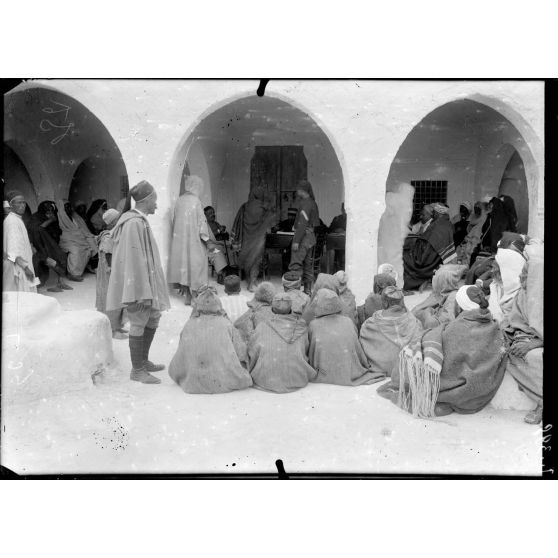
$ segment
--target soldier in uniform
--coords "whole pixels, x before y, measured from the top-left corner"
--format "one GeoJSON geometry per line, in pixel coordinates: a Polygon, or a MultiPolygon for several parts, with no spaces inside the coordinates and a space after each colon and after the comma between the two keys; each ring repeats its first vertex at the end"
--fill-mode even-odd
{"type": "Polygon", "coordinates": [[[289,266],[289,271],[297,272],[302,278],[305,292],[309,295],[314,278],[313,272],[312,249],[316,243],[314,228],[320,225],[318,208],[314,198],[311,184],[306,180],[302,180],[297,184],[298,212],[295,221],[294,229],[295,233],[291,247],[291,258],[289,266]]]}

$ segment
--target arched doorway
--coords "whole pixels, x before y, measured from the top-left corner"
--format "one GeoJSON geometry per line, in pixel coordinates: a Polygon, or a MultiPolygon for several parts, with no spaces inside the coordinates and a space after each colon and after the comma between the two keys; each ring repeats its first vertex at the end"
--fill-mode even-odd
{"type": "Polygon", "coordinates": [[[38,202],[47,199],[54,200],[69,197],[71,184],[74,179],[73,195],[79,191],[80,198],[88,204],[95,198],[105,198],[114,206],[127,190],[127,173],[120,151],[111,135],[101,121],[89,110],[75,99],[57,90],[46,87],[30,87],[23,84],[6,95],[4,103],[5,123],[4,133],[6,142],[18,146],[18,153],[24,162],[36,193],[38,202]]]}
{"type": "Polygon", "coordinates": [[[336,152],[326,134],[310,115],[286,101],[270,96],[258,97],[254,95],[236,99],[207,114],[189,133],[175,154],[171,166],[175,171],[169,182],[172,203],[183,192],[184,175],[193,174],[202,177],[205,187],[201,200],[203,205],[213,205],[218,221],[230,230],[239,207],[247,200],[251,186],[264,182],[277,209],[278,220],[286,217],[288,208],[293,204],[294,186],[298,178],[307,178],[312,184],[321,219],[327,226],[340,212],[344,197],[343,173],[336,152]]]}
{"type": "Polygon", "coordinates": [[[444,104],[428,114],[413,128],[399,148],[391,165],[386,185],[386,210],[380,224],[378,243],[378,263],[391,262],[402,272],[402,248],[407,229],[409,218],[416,218],[421,206],[432,201],[441,201],[449,204],[451,216],[457,214],[460,201],[467,201],[472,204],[487,195],[492,196],[510,192],[522,217],[522,224],[528,224],[530,207],[530,190],[536,191],[536,185],[530,185],[526,179],[511,186],[510,178],[516,179],[520,168],[516,157],[511,168],[507,170],[515,152],[534,161],[533,156],[525,140],[515,126],[498,111],[482,103],[468,99],[461,99],[444,104]]]}

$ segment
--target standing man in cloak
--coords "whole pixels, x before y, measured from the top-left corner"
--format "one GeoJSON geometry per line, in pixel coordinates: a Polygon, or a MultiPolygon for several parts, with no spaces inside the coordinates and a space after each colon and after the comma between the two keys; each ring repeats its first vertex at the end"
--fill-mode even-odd
{"type": "Polygon", "coordinates": [[[162,381],[150,373],[164,370],[164,365],[153,364],[148,358],[151,345],[163,310],[171,308],[165,279],[156,242],[147,219],[148,215],[154,214],[157,207],[157,195],[152,185],[146,181],[142,181],[130,190],[123,213],[111,234],[113,240],[112,271],[110,277],[107,295],[106,311],[115,310],[125,307],[130,321],[129,344],[132,366],[130,379],[148,384],[157,384],[162,381]],[[131,209],[131,198],[135,200],[135,208],[131,209]]]}
{"type": "MultiPolygon", "coordinates": [[[[186,177],[185,186],[185,193],[178,198],[175,205],[172,218],[173,234],[171,245],[169,261],[169,282],[180,285],[180,293],[185,295],[185,304],[190,305],[193,298],[197,297],[197,291],[208,282],[209,269],[207,244],[210,236],[207,222],[200,199],[204,184],[200,177],[193,175],[186,177]]],[[[226,266],[226,261],[219,266],[218,273],[226,266]]]]}
{"type": "Polygon", "coordinates": [[[301,180],[297,185],[297,197],[299,198],[298,211],[295,221],[294,229],[295,233],[291,247],[291,258],[289,266],[289,271],[297,272],[302,277],[304,288],[304,292],[309,295],[314,278],[313,273],[313,266],[312,249],[316,243],[314,228],[320,225],[319,213],[317,205],[314,199],[311,184],[306,180],[301,180]]]}

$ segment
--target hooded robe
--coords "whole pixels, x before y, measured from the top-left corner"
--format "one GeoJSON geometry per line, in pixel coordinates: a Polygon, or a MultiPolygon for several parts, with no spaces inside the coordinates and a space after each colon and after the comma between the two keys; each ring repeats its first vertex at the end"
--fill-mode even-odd
{"type": "Polygon", "coordinates": [[[306,323],[298,316],[291,314],[284,315],[274,314],[271,319],[260,323],[256,328],[248,346],[249,362],[249,369],[255,386],[259,387],[265,390],[281,393],[291,392],[304,387],[316,378],[317,373],[309,363],[307,355],[309,343],[306,323]]]}
{"type": "Polygon", "coordinates": [[[398,361],[399,354],[402,348],[423,331],[420,322],[403,306],[392,306],[388,309],[375,312],[373,316],[365,321],[360,331],[360,342],[367,357],[372,372],[379,373],[389,377],[398,361]]]}
{"type": "Polygon", "coordinates": [[[324,289],[316,296],[316,317],[309,325],[309,339],[310,343],[308,356],[310,365],[317,371],[317,377],[313,381],[319,383],[325,383],[348,386],[354,386],[373,383],[382,379],[383,375],[378,377],[371,373],[368,367],[368,362],[351,321],[348,317],[341,315],[341,303],[338,296],[331,292],[324,289]]]}
{"type": "Polygon", "coordinates": [[[193,315],[186,323],[181,334],[178,348],[169,365],[169,376],[187,393],[223,393],[250,387],[252,383],[252,378],[240,362],[247,362],[246,347],[238,332],[226,317],[218,313],[203,313],[197,316],[193,315]]]}
{"type": "Polygon", "coordinates": [[[209,270],[207,249],[205,243],[210,239],[207,221],[199,197],[203,184],[199,178],[191,176],[186,182],[186,192],[178,198],[175,205],[172,219],[173,233],[169,257],[169,282],[187,286],[196,291],[208,282],[208,276],[209,270]]]}

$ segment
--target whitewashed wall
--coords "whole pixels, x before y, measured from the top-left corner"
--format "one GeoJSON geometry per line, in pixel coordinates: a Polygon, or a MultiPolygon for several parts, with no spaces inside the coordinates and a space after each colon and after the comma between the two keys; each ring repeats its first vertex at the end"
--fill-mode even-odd
{"type": "MultiPolygon", "coordinates": [[[[385,208],[385,192],[390,166],[400,146],[416,124],[439,105],[458,99],[468,98],[488,105],[501,113],[519,130],[529,148],[530,154],[520,153],[525,162],[530,204],[529,227],[531,234],[543,235],[544,119],[544,86],[543,82],[331,81],[272,81],[267,86],[265,94],[277,97],[308,113],[320,126],[331,142],[339,160],[343,174],[346,210],[348,214],[347,250],[347,269],[357,300],[362,301],[370,289],[372,277],[377,267],[377,247],[379,222],[385,208]]],[[[131,185],[144,178],[156,185],[159,195],[159,211],[151,220],[165,260],[168,254],[170,206],[177,192],[190,134],[205,116],[235,99],[254,94],[260,84],[256,81],[139,81],[50,80],[33,82],[34,87],[40,84],[60,90],[81,102],[103,122],[121,150],[131,185]]]]}

